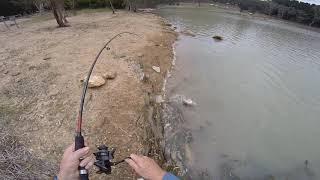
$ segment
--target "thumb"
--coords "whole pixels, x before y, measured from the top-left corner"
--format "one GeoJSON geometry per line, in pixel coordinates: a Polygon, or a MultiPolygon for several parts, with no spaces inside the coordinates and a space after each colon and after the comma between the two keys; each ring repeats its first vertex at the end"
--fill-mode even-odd
{"type": "Polygon", "coordinates": [[[87,154],[89,153],[89,147],[85,147],[83,148],[78,150],[73,153],[74,158],[79,159],[83,157],[87,154]]]}
{"type": "Polygon", "coordinates": [[[135,163],[137,162],[135,162],[131,159],[125,159],[125,160],[136,172],[139,170],[139,166],[135,163]]]}

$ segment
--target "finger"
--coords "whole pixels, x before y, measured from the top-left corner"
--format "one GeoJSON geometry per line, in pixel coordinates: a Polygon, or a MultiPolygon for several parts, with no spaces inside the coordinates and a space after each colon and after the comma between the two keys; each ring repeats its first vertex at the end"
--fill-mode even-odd
{"type": "Polygon", "coordinates": [[[94,157],[90,156],[85,158],[80,162],[80,166],[82,167],[86,167],[85,166],[94,159],[92,158],[94,157]]]}
{"type": "Polygon", "coordinates": [[[92,159],[85,167],[85,169],[89,170],[90,169],[91,169],[94,164],[94,159],[92,159]]]}
{"type": "Polygon", "coordinates": [[[65,150],[65,153],[70,153],[74,152],[75,147],[75,143],[70,144],[65,150]]]}
{"type": "Polygon", "coordinates": [[[131,154],[130,156],[133,161],[137,164],[140,164],[142,160],[142,156],[141,158],[140,156],[135,154],[131,154]]]}
{"type": "Polygon", "coordinates": [[[137,172],[139,168],[139,166],[135,163],[137,162],[135,162],[131,159],[125,159],[125,163],[126,162],[137,172]]]}
{"type": "Polygon", "coordinates": [[[74,158],[79,159],[85,156],[89,153],[89,149],[91,149],[89,147],[85,147],[83,148],[82,148],[78,150],[73,153],[74,158]]]}

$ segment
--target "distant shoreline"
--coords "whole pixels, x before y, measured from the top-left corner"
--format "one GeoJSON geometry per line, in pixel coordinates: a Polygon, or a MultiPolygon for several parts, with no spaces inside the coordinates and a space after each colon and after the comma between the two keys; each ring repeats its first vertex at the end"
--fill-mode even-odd
{"type": "MultiPolygon", "coordinates": [[[[309,25],[299,23],[297,22],[286,20],[272,16],[269,16],[258,12],[254,13],[251,13],[247,11],[240,12],[240,8],[237,6],[229,4],[229,5],[221,3],[215,2],[213,3],[201,3],[201,4],[200,8],[207,7],[217,8],[225,11],[223,11],[221,12],[226,13],[233,15],[237,15],[249,18],[254,18],[254,19],[271,21],[280,22],[287,24],[296,26],[302,28],[318,32],[320,33],[320,28],[308,26],[309,25]]],[[[192,3],[180,3],[180,5],[175,7],[197,7],[198,7],[198,4],[192,3]]],[[[172,7],[170,6],[172,5],[166,5],[162,7],[172,7]]],[[[173,7],[174,7],[176,6],[172,6],[173,7]]]]}

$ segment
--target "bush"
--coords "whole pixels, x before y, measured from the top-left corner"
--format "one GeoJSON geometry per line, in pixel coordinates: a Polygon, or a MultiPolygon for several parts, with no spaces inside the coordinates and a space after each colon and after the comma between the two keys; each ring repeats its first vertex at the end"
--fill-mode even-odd
{"type": "MultiPolygon", "coordinates": [[[[78,0],[77,4],[79,8],[103,8],[108,7],[110,6],[109,1],[110,0],[78,0]]],[[[125,8],[125,4],[126,5],[124,0],[111,0],[111,1],[113,4],[114,8],[119,9],[125,8]]]]}

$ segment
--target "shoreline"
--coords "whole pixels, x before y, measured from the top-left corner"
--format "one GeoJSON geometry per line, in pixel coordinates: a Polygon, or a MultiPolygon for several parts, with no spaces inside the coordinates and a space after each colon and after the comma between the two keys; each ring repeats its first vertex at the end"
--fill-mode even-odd
{"type": "MultiPolygon", "coordinates": [[[[240,10],[238,6],[233,5],[229,4],[229,5],[221,3],[215,2],[211,3],[201,3],[200,9],[201,8],[206,7],[209,7],[213,9],[222,10],[221,14],[222,13],[226,13],[231,15],[235,15],[242,16],[247,18],[251,18],[255,20],[259,20],[270,21],[276,23],[282,23],[294,26],[308,30],[318,32],[320,32],[320,28],[316,27],[311,27],[305,24],[300,23],[292,21],[282,19],[275,16],[271,16],[257,12],[255,13],[251,13],[247,11],[240,12],[240,10]],[[209,4],[213,4],[213,6],[211,5],[209,4]]],[[[163,6],[174,7],[198,7],[198,5],[193,3],[180,3],[180,5],[178,6],[173,6],[165,5],[163,6]]]]}
{"type": "MultiPolygon", "coordinates": [[[[7,115],[0,123],[25,146],[32,155],[53,165],[56,172],[64,148],[73,141],[75,119],[82,87],[79,81],[84,77],[93,58],[104,42],[114,35],[122,31],[130,31],[140,34],[139,38],[125,35],[110,44],[111,50],[101,55],[100,59],[92,75],[99,75],[109,72],[117,72],[117,77],[112,80],[107,80],[106,84],[98,88],[89,89],[85,103],[84,120],[84,135],[92,150],[96,151],[96,145],[105,144],[111,147],[116,147],[115,160],[126,157],[131,153],[145,154],[154,157],[161,165],[165,163],[164,151],[161,142],[163,127],[159,114],[161,105],[155,102],[155,96],[164,94],[163,85],[172,65],[173,55],[172,48],[178,34],[165,24],[164,19],[157,15],[147,13],[130,13],[123,11],[119,11],[114,15],[110,12],[99,12],[68,17],[72,26],[65,28],[56,28],[55,19],[21,22],[21,28],[0,32],[0,52],[1,56],[0,61],[0,82],[7,85],[0,88],[1,108],[1,114],[7,115]],[[161,68],[159,73],[152,69],[152,65],[161,68]]],[[[113,173],[108,177],[112,179],[136,177],[129,166],[121,164],[114,168],[113,173]]],[[[101,175],[90,174],[90,179],[99,179],[101,175]]],[[[45,169],[35,169],[32,171],[47,174],[45,169]]],[[[27,161],[27,165],[33,164],[27,161]]]]}

